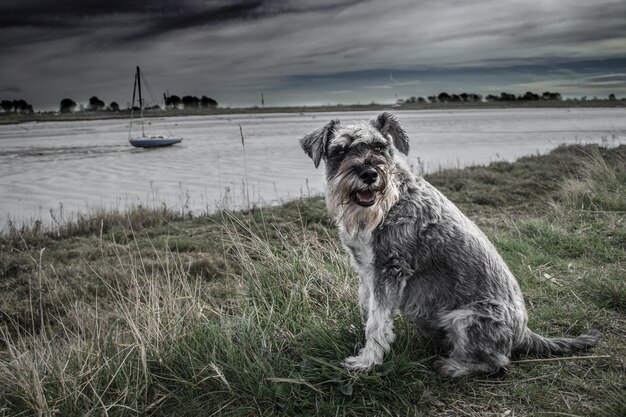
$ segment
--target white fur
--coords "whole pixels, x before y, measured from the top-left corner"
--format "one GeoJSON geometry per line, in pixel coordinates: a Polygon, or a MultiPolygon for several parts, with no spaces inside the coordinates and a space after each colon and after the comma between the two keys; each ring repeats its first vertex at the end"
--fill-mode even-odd
{"type": "Polygon", "coordinates": [[[369,369],[373,366],[382,363],[384,354],[389,351],[391,344],[396,339],[393,330],[393,317],[397,312],[397,308],[392,309],[379,305],[376,298],[372,296],[374,284],[373,251],[371,245],[371,233],[367,231],[357,231],[349,234],[340,225],[340,234],[342,241],[351,255],[352,264],[358,272],[360,277],[359,296],[359,303],[362,315],[364,319],[366,340],[365,347],[361,349],[358,356],[345,358],[344,364],[348,369],[357,370],[364,370],[369,369]]]}

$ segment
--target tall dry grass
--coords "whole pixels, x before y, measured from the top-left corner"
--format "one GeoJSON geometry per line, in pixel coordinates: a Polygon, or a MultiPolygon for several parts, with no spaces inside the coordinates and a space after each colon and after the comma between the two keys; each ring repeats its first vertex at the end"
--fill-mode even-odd
{"type": "MultiPolygon", "coordinates": [[[[0,358],[0,409],[7,415],[135,415],[187,407],[197,412],[199,405],[186,404],[182,390],[213,395],[201,401],[201,409],[214,411],[236,405],[234,399],[248,403],[261,392],[276,396],[276,387],[286,384],[300,384],[316,391],[320,389],[290,374],[296,365],[293,353],[299,349],[304,332],[307,339],[315,339],[317,334],[337,331],[330,323],[344,323],[347,318],[355,319],[353,305],[355,286],[342,250],[326,236],[322,238],[304,229],[268,230],[270,226],[252,224],[240,217],[228,215],[223,224],[224,248],[242,267],[237,273],[228,273],[219,283],[207,283],[189,273],[189,264],[171,250],[162,257],[154,250],[159,266],[149,266],[144,260],[145,252],[131,243],[116,252],[117,263],[108,264],[105,271],[93,269],[89,272],[98,277],[104,289],[94,304],[59,300],[52,309],[38,308],[36,300],[31,303],[32,330],[27,332],[18,323],[0,328],[0,336],[6,347],[0,358]]],[[[50,278],[46,269],[40,267],[38,288],[45,289],[50,278]]]]}
{"type": "MultiPolygon", "coordinates": [[[[5,345],[0,362],[0,408],[7,415],[81,415],[115,415],[140,414],[155,408],[158,401],[151,393],[153,379],[148,362],[158,361],[168,345],[204,316],[214,311],[207,305],[202,286],[187,273],[187,267],[175,253],[168,251],[165,257],[158,258],[158,267],[146,269],[139,249],[131,247],[117,253],[117,263],[108,265],[106,271],[90,271],[100,278],[105,290],[94,304],[61,300],[52,308],[45,310],[34,307],[31,311],[32,320],[41,323],[26,333],[16,322],[0,329],[0,336],[5,345]]],[[[46,288],[47,272],[41,267],[39,288],[46,288]]]]}
{"type": "Polygon", "coordinates": [[[620,158],[615,162],[610,164],[603,158],[598,149],[593,148],[588,151],[587,160],[576,177],[565,180],[559,195],[561,203],[556,207],[568,210],[572,210],[596,212],[619,212],[626,214],[626,177],[626,161],[620,158]]]}
{"type": "Polygon", "coordinates": [[[153,207],[138,205],[122,210],[117,209],[95,208],[85,213],[73,213],[68,216],[52,217],[53,221],[45,223],[40,220],[34,220],[18,223],[9,219],[5,228],[0,235],[0,243],[14,248],[24,248],[30,245],[39,243],[43,240],[50,239],[58,240],[76,236],[96,235],[101,236],[116,228],[139,230],[150,227],[158,226],[184,218],[190,214],[183,211],[178,212],[164,205],[153,207]]]}

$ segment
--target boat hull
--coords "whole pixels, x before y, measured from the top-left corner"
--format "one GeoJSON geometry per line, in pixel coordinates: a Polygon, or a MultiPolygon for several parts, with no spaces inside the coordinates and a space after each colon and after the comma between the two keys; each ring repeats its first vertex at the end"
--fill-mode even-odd
{"type": "Polygon", "coordinates": [[[140,138],[136,139],[130,139],[129,141],[131,145],[135,147],[146,148],[164,147],[173,145],[182,142],[182,138],[140,138]]]}

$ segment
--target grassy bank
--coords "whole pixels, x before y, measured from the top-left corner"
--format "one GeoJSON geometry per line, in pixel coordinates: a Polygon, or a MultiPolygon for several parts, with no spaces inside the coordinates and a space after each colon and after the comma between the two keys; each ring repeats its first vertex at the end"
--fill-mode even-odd
{"type": "MultiPolygon", "coordinates": [[[[618,100],[596,100],[528,101],[522,101],[466,102],[416,103],[408,102],[398,106],[394,105],[373,103],[369,104],[331,105],[315,106],[265,107],[238,107],[234,108],[226,107],[200,109],[144,110],[144,117],[148,118],[153,117],[157,118],[168,117],[246,114],[304,113],[331,112],[337,113],[342,112],[369,111],[373,112],[405,110],[444,110],[530,108],[621,108],[626,107],[626,99],[618,100]]],[[[120,111],[104,111],[92,112],[88,111],[65,114],[60,114],[53,112],[47,112],[28,114],[0,113],[0,124],[13,124],[31,122],[96,120],[113,119],[129,119],[131,110],[122,110],[120,111]]]]}
{"type": "Polygon", "coordinates": [[[137,208],[127,213],[99,212],[50,231],[35,225],[5,232],[0,237],[0,415],[24,415],[193,416],[228,415],[438,415],[451,416],[524,415],[617,416],[626,414],[625,344],[626,324],[626,145],[610,150],[589,146],[560,147],[548,155],[525,157],[514,163],[496,162],[489,166],[443,171],[428,178],[487,232],[519,280],[525,294],[532,329],[547,336],[578,335],[592,325],[604,334],[597,348],[574,357],[546,360],[524,359],[513,364],[503,375],[452,380],[440,378],[431,367],[438,350],[401,318],[396,321],[398,338],[385,363],[370,373],[351,374],[338,365],[344,357],[354,354],[363,342],[357,303],[357,283],[320,198],[297,200],[275,208],[247,213],[222,213],[211,217],[183,218],[165,209],[158,211],[137,208]]]}

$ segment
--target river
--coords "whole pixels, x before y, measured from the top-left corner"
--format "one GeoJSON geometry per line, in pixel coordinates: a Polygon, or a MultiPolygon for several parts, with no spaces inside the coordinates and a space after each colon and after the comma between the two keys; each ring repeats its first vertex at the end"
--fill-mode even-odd
{"type": "MultiPolygon", "coordinates": [[[[323,189],[323,169],[316,170],[300,148],[297,139],[337,117],[345,124],[361,119],[375,118],[376,112],[346,112],[342,113],[259,114],[159,118],[146,119],[146,132],[152,134],[172,133],[184,137],[183,143],[167,148],[146,150],[133,148],[128,143],[128,120],[110,120],[30,123],[0,126],[0,229],[10,219],[16,222],[69,218],[72,214],[96,208],[124,208],[130,205],[159,206],[164,203],[171,209],[196,213],[211,212],[219,208],[236,209],[252,204],[276,204],[290,199],[322,193],[323,189]],[[243,129],[245,150],[240,135],[239,124],[243,129]]],[[[546,152],[563,143],[595,143],[613,146],[626,142],[626,108],[504,109],[413,111],[397,111],[396,115],[411,138],[411,151],[407,160],[416,170],[429,172],[437,169],[487,163],[498,160],[513,160],[524,155],[546,152]]]]}

